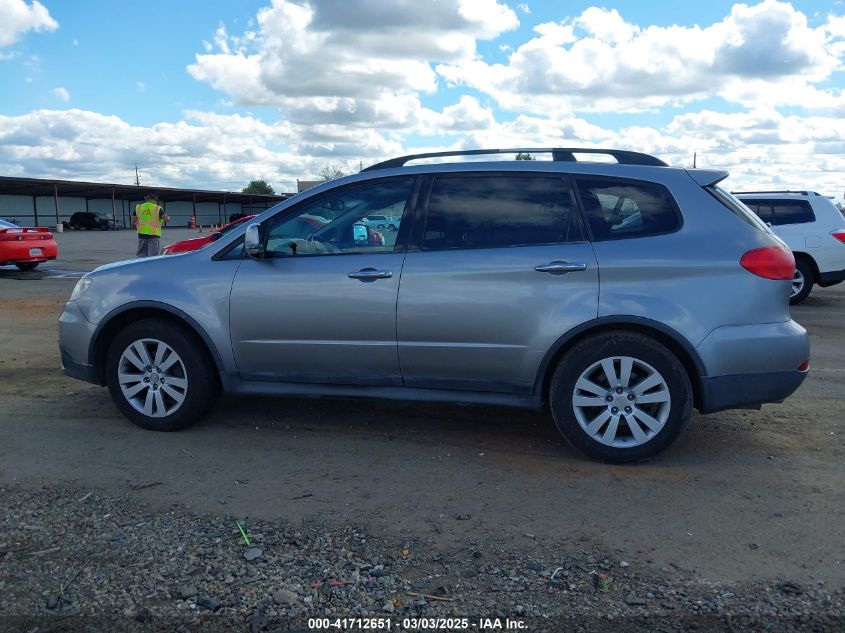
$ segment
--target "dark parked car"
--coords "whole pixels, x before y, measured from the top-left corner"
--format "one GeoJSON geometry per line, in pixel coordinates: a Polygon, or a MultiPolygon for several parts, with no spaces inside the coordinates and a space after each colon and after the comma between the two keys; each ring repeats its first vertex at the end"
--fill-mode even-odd
{"type": "Polygon", "coordinates": [[[101,214],[90,212],[78,212],[73,214],[68,221],[63,223],[65,228],[75,230],[81,229],[94,230],[113,230],[116,228],[122,228],[122,223],[118,222],[116,226],[113,219],[101,214]]]}

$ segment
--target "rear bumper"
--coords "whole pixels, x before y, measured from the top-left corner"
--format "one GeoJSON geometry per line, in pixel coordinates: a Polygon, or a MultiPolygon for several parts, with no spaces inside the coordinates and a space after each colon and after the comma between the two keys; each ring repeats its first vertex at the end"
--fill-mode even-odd
{"type": "Polygon", "coordinates": [[[806,378],[807,372],[798,370],[811,356],[806,330],[792,320],[776,323],[721,327],[716,329],[702,341],[697,350],[706,370],[705,375],[701,377],[698,407],[702,414],[732,408],[751,408],[765,403],[780,402],[793,393],[806,378]]]}
{"type": "Polygon", "coordinates": [[[53,240],[24,240],[12,242],[4,242],[0,251],[0,265],[21,262],[45,262],[57,258],[57,243],[53,240]],[[30,249],[40,249],[40,253],[36,255],[30,255],[30,249]]]}
{"type": "Polygon", "coordinates": [[[727,409],[746,408],[759,408],[760,404],[781,402],[797,390],[806,378],[808,371],[790,370],[764,373],[728,375],[702,378],[701,389],[701,413],[710,413],[727,409]]]}
{"type": "Polygon", "coordinates": [[[817,280],[817,284],[822,287],[828,287],[845,281],[845,269],[838,271],[834,271],[819,273],[817,280]]]}

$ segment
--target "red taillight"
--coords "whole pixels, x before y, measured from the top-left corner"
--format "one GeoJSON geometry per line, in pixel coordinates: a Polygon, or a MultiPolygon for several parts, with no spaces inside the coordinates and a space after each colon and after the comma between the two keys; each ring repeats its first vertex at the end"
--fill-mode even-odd
{"type": "Polygon", "coordinates": [[[805,360],[798,368],[799,373],[800,372],[804,372],[808,371],[809,367],[809,360],[805,360]]]}
{"type": "Polygon", "coordinates": [[[781,246],[770,246],[752,250],[745,253],[740,260],[740,265],[751,273],[764,278],[776,280],[792,280],[795,273],[795,261],[791,251],[781,246]]]}
{"type": "Polygon", "coordinates": [[[839,241],[843,243],[845,243],[845,230],[841,229],[831,232],[832,236],[839,241]]]}

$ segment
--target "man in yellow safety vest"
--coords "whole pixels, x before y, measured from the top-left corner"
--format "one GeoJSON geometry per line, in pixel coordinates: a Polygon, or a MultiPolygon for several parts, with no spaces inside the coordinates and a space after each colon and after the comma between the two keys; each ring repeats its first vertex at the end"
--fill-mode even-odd
{"type": "Polygon", "coordinates": [[[135,212],[132,219],[132,223],[137,229],[138,243],[137,254],[139,258],[159,255],[162,223],[170,219],[168,215],[164,213],[162,207],[157,204],[156,194],[145,194],[144,202],[135,206],[135,212]]]}

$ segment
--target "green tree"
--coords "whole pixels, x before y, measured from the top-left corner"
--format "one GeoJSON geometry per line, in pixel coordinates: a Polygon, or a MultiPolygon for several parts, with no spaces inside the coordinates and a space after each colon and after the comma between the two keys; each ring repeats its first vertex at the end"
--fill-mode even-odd
{"type": "Polygon", "coordinates": [[[528,153],[519,152],[516,157],[516,160],[536,160],[535,158],[528,153]]]}
{"type": "Polygon", "coordinates": [[[271,195],[275,194],[273,187],[265,180],[252,180],[247,186],[242,189],[242,193],[252,194],[271,195]]]}
{"type": "Polygon", "coordinates": [[[340,167],[334,164],[324,166],[319,172],[319,177],[327,181],[332,180],[346,176],[347,172],[340,167]]]}

